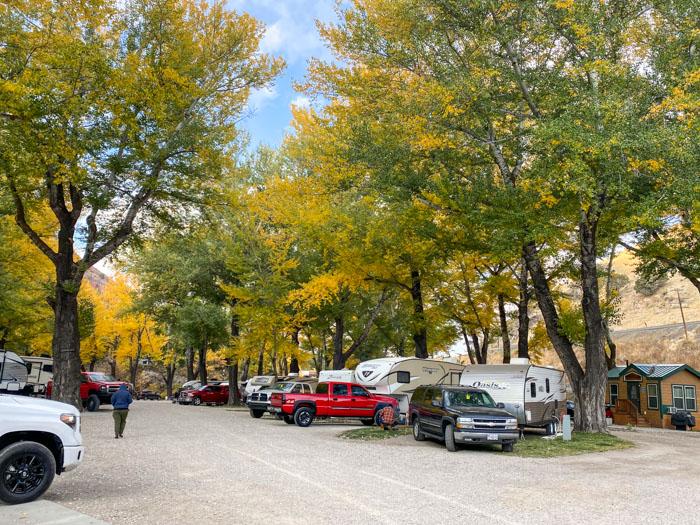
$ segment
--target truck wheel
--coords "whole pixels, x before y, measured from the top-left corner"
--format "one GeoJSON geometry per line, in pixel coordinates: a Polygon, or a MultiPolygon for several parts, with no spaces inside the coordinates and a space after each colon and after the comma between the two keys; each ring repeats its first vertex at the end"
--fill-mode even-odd
{"type": "Polygon", "coordinates": [[[56,470],[55,458],[49,449],[39,443],[28,441],[23,441],[9,445],[0,452],[0,500],[10,504],[26,503],[35,499],[42,495],[52,483],[56,470]]]}
{"type": "Polygon", "coordinates": [[[291,425],[295,423],[294,418],[293,416],[288,415],[284,415],[283,418],[284,422],[291,425]]]}
{"type": "Polygon", "coordinates": [[[264,410],[258,410],[250,409],[249,412],[252,418],[261,418],[264,414],[264,410]]]}
{"type": "Polygon", "coordinates": [[[313,421],[314,417],[313,412],[309,407],[300,407],[294,414],[294,421],[298,426],[302,427],[306,427],[310,426],[313,421]]]}
{"type": "Polygon", "coordinates": [[[94,394],[90,394],[88,398],[86,403],[86,407],[89,412],[93,412],[98,410],[100,405],[100,401],[98,396],[94,394]]]}
{"type": "Polygon", "coordinates": [[[374,419],[361,419],[361,423],[365,426],[372,426],[374,423],[374,419]]]}
{"type": "Polygon", "coordinates": [[[505,452],[513,452],[514,447],[512,442],[508,443],[502,443],[502,451],[505,452]]]}
{"type": "Polygon", "coordinates": [[[200,406],[202,403],[201,398],[197,397],[196,397],[192,399],[192,404],[196,406],[200,406]]]}
{"type": "Polygon", "coordinates": [[[457,447],[455,442],[454,433],[454,426],[448,423],[445,428],[444,435],[445,433],[445,444],[448,451],[453,452],[457,451],[457,447]]]}
{"type": "Polygon", "coordinates": [[[374,425],[379,426],[383,425],[382,424],[382,422],[380,412],[383,407],[382,407],[378,409],[377,409],[374,415],[373,419],[374,425]]]}
{"type": "Polygon", "coordinates": [[[420,429],[420,424],[419,419],[420,418],[416,417],[413,422],[413,435],[415,440],[418,441],[424,441],[425,439],[425,435],[420,429]]]}

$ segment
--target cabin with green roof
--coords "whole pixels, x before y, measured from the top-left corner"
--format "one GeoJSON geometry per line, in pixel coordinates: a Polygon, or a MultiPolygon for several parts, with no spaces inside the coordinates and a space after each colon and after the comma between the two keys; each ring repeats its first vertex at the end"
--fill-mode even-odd
{"type": "MultiPolygon", "coordinates": [[[[635,363],[625,366],[618,366],[608,371],[606,402],[611,405],[614,423],[621,425],[629,424],[640,427],[675,428],[671,423],[671,414],[678,410],[687,410],[699,419],[697,397],[700,386],[700,372],[685,364],[642,364],[635,363]]],[[[694,431],[700,431],[700,425],[693,428],[694,431]]]]}

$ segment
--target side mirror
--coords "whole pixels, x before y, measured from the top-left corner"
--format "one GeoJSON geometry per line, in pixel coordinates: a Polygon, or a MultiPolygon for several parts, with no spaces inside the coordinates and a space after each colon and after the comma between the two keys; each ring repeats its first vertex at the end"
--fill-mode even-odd
{"type": "Polygon", "coordinates": [[[441,408],[442,406],[442,402],[438,400],[432,400],[432,406],[441,408]]]}
{"type": "Polygon", "coordinates": [[[505,409],[505,404],[501,402],[500,402],[496,404],[496,407],[500,409],[505,409]]]}

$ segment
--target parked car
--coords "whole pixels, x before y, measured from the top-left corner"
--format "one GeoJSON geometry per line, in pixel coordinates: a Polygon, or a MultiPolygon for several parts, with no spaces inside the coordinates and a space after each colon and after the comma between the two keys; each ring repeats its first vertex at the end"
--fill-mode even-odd
{"type": "MultiPolygon", "coordinates": [[[[271,387],[263,387],[249,395],[246,403],[249,408],[251,417],[258,418],[262,417],[270,408],[271,395],[275,393],[314,393],[314,384],[307,381],[285,381],[277,383],[271,387]]],[[[269,412],[276,415],[274,412],[269,412]]]]}
{"type": "MultiPolygon", "coordinates": [[[[125,384],[133,395],[134,393],[133,385],[127,382],[117,380],[114,376],[100,372],[81,372],[80,397],[84,407],[91,412],[98,410],[101,404],[111,404],[111,395],[118,390],[121,385],[125,384]]],[[[46,389],[46,399],[51,398],[53,386],[53,381],[48,381],[46,389]]]]}
{"type": "Polygon", "coordinates": [[[162,396],[158,393],[151,390],[143,390],[137,393],[137,399],[142,400],[161,400],[162,396]]]}
{"type": "Polygon", "coordinates": [[[83,459],[84,453],[80,431],[80,416],[78,410],[73,406],[43,399],[0,394],[0,496],[0,500],[10,504],[26,503],[39,497],[50,487],[55,475],[76,468],[83,459]]]}
{"type": "Polygon", "coordinates": [[[191,404],[197,406],[204,404],[222,405],[228,402],[229,394],[229,387],[228,383],[221,383],[219,384],[210,384],[201,386],[197,389],[193,390],[188,390],[181,392],[178,402],[181,404],[191,404]]]}
{"type": "Polygon", "coordinates": [[[285,422],[289,424],[295,423],[301,427],[309,427],[315,418],[341,417],[346,418],[356,418],[366,425],[378,424],[379,418],[379,411],[386,406],[393,406],[398,419],[398,401],[392,397],[373,394],[360,385],[346,382],[322,382],[317,385],[315,393],[272,393],[270,412],[281,415],[285,422]]]}
{"type": "Polygon", "coordinates": [[[457,443],[474,444],[500,444],[504,452],[511,452],[515,442],[519,439],[518,421],[516,417],[505,410],[502,403],[495,403],[489,394],[484,390],[467,387],[437,386],[419,386],[414,393],[410,405],[410,421],[413,427],[414,440],[422,441],[429,437],[437,438],[445,442],[446,448],[450,451],[457,451],[457,443]]]}

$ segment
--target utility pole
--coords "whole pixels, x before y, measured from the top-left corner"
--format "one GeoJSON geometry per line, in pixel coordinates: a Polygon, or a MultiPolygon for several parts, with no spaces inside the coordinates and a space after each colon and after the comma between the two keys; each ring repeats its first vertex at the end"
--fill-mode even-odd
{"type": "Polygon", "coordinates": [[[679,289],[676,289],[679,304],[685,335],[686,340],[689,340],[688,335],[687,326],[685,318],[679,289]]]}

